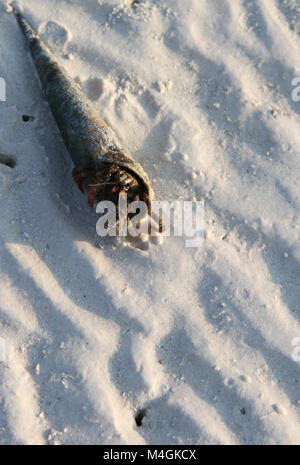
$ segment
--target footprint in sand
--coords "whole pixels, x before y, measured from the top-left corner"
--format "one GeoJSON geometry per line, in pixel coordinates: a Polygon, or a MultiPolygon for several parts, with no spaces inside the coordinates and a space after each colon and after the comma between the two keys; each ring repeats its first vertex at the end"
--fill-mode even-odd
{"type": "Polygon", "coordinates": [[[101,79],[95,78],[91,78],[89,79],[83,83],[83,87],[86,94],[89,100],[94,101],[98,100],[102,94],[104,90],[104,81],[101,79]]]}
{"type": "Polygon", "coordinates": [[[52,21],[47,21],[49,22],[42,23],[38,30],[40,35],[46,40],[48,41],[57,47],[63,47],[71,38],[70,32],[65,28],[57,23],[52,21]]]}

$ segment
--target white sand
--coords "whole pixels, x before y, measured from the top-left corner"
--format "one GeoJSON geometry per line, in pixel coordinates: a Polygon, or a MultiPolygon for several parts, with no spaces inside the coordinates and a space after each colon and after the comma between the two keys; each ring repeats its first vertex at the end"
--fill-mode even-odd
{"type": "Polygon", "coordinates": [[[0,335],[6,343],[6,362],[0,362],[0,442],[4,444],[207,444],[300,444],[300,364],[292,359],[292,339],[300,336],[299,312],[300,292],[300,189],[300,103],[292,101],[292,79],[300,75],[299,0],[141,0],[135,5],[129,0],[19,0],[25,16],[55,48],[57,55],[73,78],[77,78],[102,115],[146,169],[159,199],[205,199],[206,239],[203,248],[185,248],[181,238],[171,239],[143,251],[95,237],[96,214],[91,212],[71,179],[72,165],[44,99],[25,42],[13,15],[0,12],[0,76],[6,79],[7,102],[0,102],[0,153],[14,156],[17,163],[15,169],[0,164],[1,253],[0,296],[0,335]],[[133,416],[143,407],[147,411],[141,427],[137,427],[133,416]],[[35,116],[35,121],[22,122],[22,114],[35,116]]]}

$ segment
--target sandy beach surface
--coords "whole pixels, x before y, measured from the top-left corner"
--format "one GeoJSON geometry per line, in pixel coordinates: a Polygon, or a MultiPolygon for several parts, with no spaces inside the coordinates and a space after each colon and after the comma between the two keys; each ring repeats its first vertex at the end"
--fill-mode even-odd
{"type": "Polygon", "coordinates": [[[300,95],[295,78],[300,77],[300,0],[19,0],[22,11],[41,36],[51,44],[59,61],[80,85],[97,110],[147,172],[158,200],[205,200],[205,241],[200,248],[185,247],[182,237],[165,238],[161,245],[146,241],[142,250],[120,240],[99,238],[95,229],[97,217],[71,179],[72,163],[45,100],[24,38],[7,2],[0,2],[0,76],[5,82],[6,101],[0,101],[0,339],[7,352],[0,362],[0,444],[300,444],[300,242],[300,95]]]}

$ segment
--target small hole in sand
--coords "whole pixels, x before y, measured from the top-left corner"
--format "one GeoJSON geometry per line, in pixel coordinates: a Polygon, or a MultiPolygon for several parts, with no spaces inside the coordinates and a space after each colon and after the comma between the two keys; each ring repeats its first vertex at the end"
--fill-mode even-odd
{"type": "Polygon", "coordinates": [[[34,116],[24,114],[23,116],[22,114],[22,120],[25,122],[34,121],[34,116]]]}
{"type": "Polygon", "coordinates": [[[147,411],[146,409],[139,409],[135,417],[136,425],[139,427],[143,426],[142,425],[143,420],[146,415],[147,411]]]}
{"type": "Polygon", "coordinates": [[[0,164],[2,164],[7,166],[11,168],[14,168],[16,166],[16,162],[14,158],[11,155],[3,154],[0,153],[0,164]]]}

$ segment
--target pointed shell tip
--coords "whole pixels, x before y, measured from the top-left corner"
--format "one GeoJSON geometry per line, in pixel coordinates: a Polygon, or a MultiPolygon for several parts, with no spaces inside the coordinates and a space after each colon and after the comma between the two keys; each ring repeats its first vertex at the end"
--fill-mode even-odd
{"type": "Polygon", "coordinates": [[[15,15],[18,14],[22,13],[22,10],[19,5],[18,2],[15,1],[11,2],[11,3],[7,5],[10,10],[9,12],[13,12],[15,15]]]}
{"type": "Polygon", "coordinates": [[[13,9],[11,5],[9,4],[4,4],[2,5],[1,6],[3,11],[7,13],[12,13],[13,11],[13,9]]]}

